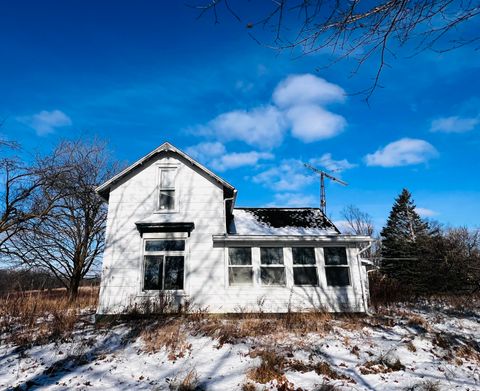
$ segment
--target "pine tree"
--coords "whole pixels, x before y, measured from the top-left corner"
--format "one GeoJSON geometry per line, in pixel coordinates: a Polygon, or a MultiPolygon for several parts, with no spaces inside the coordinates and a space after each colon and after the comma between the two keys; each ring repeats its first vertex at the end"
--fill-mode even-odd
{"type": "Polygon", "coordinates": [[[382,269],[384,273],[405,283],[414,284],[416,275],[419,271],[421,254],[420,245],[424,238],[429,236],[429,228],[428,223],[424,222],[415,210],[415,205],[410,193],[407,189],[403,189],[401,193],[396,199],[388,218],[386,226],[381,230],[382,244],[382,269]]]}

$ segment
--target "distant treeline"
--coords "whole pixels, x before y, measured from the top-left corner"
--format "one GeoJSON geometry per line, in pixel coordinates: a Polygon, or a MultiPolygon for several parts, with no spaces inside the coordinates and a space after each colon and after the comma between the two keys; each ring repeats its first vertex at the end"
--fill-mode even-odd
{"type": "MultiPolygon", "coordinates": [[[[0,269],[0,296],[12,292],[39,290],[47,290],[59,288],[63,288],[64,286],[57,278],[47,271],[27,269],[26,270],[12,269],[0,269]]],[[[98,286],[100,282],[100,277],[93,277],[88,279],[83,279],[80,284],[82,286],[98,286]]]]}

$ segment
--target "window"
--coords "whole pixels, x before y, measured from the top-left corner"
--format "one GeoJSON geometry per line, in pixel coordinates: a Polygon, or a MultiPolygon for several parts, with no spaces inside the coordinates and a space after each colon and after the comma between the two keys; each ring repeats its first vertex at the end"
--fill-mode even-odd
{"type": "Polygon", "coordinates": [[[182,290],[184,286],[184,260],[185,240],[147,240],[145,243],[144,268],[144,290],[182,290]]]}
{"type": "Polygon", "coordinates": [[[313,247],[292,247],[293,267],[294,285],[318,285],[318,277],[316,264],[315,257],[315,252],[313,247]]]}
{"type": "Polygon", "coordinates": [[[159,200],[159,210],[164,211],[170,211],[175,210],[175,181],[176,169],[172,168],[160,168],[160,177],[159,200]]]}
{"type": "Polygon", "coordinates": [[[260,272],[262,284],[267,285],[285,285],[286,278],[285,277],[285,270],[283,252],[283,248],[279,247],[273,247],[269,248],[265,247],[260,248],[260,253],[261,263],[260,272]]]}
{"type": "Polygon", "coordinates": [[[324,247],[325,266],[326,278],[328,286],[346,286],[350,285],[350,281],[349,270],[346,252],[346,247],[324,247]]]}
{"type": "Polygon", "coordinates": [[[252,262],[251,247],[232,247],[228,248],[229,260],[229,285],[251,285],[253,281],[253,271],[252,262]]]}

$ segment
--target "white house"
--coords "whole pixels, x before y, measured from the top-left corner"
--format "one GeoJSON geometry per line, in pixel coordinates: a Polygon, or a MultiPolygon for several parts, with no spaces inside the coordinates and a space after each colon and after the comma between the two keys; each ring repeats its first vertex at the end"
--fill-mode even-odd
{"type": "Polygon", "coordinates": [[[246,311],[279,312],[315,310],[363,312],[367,310],[368,288],[367,274],[360,255],[360,248],[371,241],[370,237],[342,235],[330,220],[317,208],[235,208],[237,190],[233,186],[169,143],[165,143],[99,187],[97,191],[108,203],[108,214],[98,315],[123,313],[134,308],[143,309],[146,303],[158,303],[168,297],[178,303],[187,303],[210,312],[219,313],[246,311]]]}

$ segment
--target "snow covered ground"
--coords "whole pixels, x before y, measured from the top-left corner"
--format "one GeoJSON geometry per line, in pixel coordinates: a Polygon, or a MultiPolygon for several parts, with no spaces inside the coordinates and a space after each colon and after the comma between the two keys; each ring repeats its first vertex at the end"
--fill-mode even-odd
{"type": "Polygon", "coordinates": [[[270,320],[265,329],[279,324],[276,331],[262,333],[262,320],[246,319],[215,320],[212,325],[204,318],[194,320],[176,319],[171,325],[154,327],[152,321],[118,323],[95,327],[92,313],[84,313],[71,335],[61,340],[37,346],[19,347],[5,341],[4,334],[0,348],[0,389],[103,390],[169,390],[182,389],[217,390],[323,390],[480,390],[480,310],[456,311],[445,306],[434,308],[428,306],[404,307],[381,309],[372,317],[362,318],[324,316],[317,331],[287,330],[283,320],[270,320]],[[272,372],[276,379],[263,384],[257,381],[263,376],[268,379],[272,372]],[[223,331],[215,330],[219,323],[224,326],[223,331]]]}

